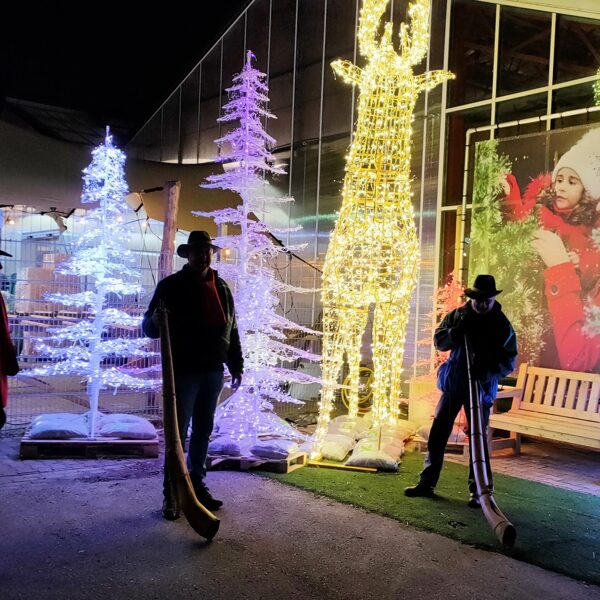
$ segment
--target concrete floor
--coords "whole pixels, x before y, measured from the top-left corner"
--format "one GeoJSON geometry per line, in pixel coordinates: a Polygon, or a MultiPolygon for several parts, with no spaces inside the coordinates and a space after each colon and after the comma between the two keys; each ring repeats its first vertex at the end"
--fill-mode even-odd
{"type": "Polygon", "coordinates": [[[160,515],[162,459],[131,460],[17,460],[18,437],[4,436],[0,438],[0,521],[3,530],[0,539],[0,598],[5,599],[141,599],[181,597],[220,599],[383,599],[419,597],[453,599],[600,599],[600,589],[495,553],[478,550],[437,535],[416,531],[392,520],[375,515],[250,474],[234,472],[210,472],[207,480],[213,492],[227,502],[220,512],[221,528],[213,543],[204,543],[183,520],[167,523],[160,515]]]}

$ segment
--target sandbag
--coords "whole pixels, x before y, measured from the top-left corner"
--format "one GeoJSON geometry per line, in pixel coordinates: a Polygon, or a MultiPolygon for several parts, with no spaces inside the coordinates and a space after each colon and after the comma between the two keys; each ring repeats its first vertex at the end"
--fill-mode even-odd
{"type": "Polygon", "coordinates": [[[146,419],[136,415],[115,413],[109,415],[99,414],[96,428],[98,437],[108,437],[122,439],[136,439],[143,440],[154,439],[158,436],[155,427],[146,419]]]}
{"type": "Polygon", "coordinates": [[[250,447],[250,452],[255,456],[262,458],[284,459],[298,452],[299,448],[297,443],[289,440],[279,439],[267,440],[269,441],[260,442],[250,447]]]}
{"type": "Polygon", "coordinates": [[[208,447],[208,453],[212,455],[216,455],[241,456],[241,449],[240,442],[228,436],[220,436],[210,441],[208,447]]]}
{"type": "Polygon", "coordinates": [[[85,438],[89,437],[89,414],[57,413],[41,414],[34,418],[29,429],[29,438],[34,439],[62,439],[85,438]]]}
{"type": "Polygon", "coordinates": [[[345,463],[346,466],[353,466],[375,468],[380,471],[393,472],[397,471],[400,463],[400,459],[395,459],[382,450],[364,450],[359,452],[355,451],[349,459],[345,463]]]}
{"type": "Polygon", "coordinates": [[[353,437],[337,434],[328,434],[325,438],[321,450],[322,457],[329,460],[340,461],[344,460],[348,453],[355,446],[355,441],[353,437]]]}

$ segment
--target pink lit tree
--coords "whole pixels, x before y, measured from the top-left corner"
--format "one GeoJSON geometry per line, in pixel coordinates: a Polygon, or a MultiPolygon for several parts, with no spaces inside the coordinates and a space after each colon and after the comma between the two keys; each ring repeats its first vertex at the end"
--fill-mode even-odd
{"type": "Polygon", "coordinates": [[[292,383],[306,384],[319,383],[318,379],[292,367],[303,361],[320,361],[319,356],[289,343],[290,334],[317,334],[317,332],[289,320],[278,311],[280,294],[311,292],[306,289],[292,286],[279,280],[269,263],[282,253],[289,253],[299,248],[286,246],[275,237],[284,235],[293,229],[270,229],[255,215],[265,215],[275,206],[290,202],[292,198],[269,195],[268,175],[284,174],[284,170],[276,164],[270,149],[276,142],[265,130],[264,123],[275,116],[266,109],[269,101],[266,75],[252,66],[253,54],[249,51],[242,72],[234,77],[232,87],[228,88],[229,99],[219,123],[239,122],[238,126],[215,141],[220,149],[219,162],[229,164],[224,173],[209,176],[202,187],[231,190],[240,196],[241,202],[237,207],[207,212],[197,211],[194,215],[213,218],[217,225],[229,224],[239,228],[240,234],[219,236],[215,243],[226,250],[234,260],[226,260],[223,251],[216,265],[220,273],[232,286],[245,363],[244,385],[218,409],[215,420],[216,430],[229,432],[234,438],[254,437],[258,434],[275,434],[284,437],[299,437],[298,432],[274,414],[272,401],[299,403],[287,390],[292,383]]]}

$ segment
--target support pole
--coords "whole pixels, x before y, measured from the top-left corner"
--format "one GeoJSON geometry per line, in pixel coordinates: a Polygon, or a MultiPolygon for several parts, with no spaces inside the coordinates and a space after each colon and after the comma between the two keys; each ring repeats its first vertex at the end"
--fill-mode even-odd
{"type": "Polygon", "coordinates": [[[173,258],[175,247],[175,238],[177,230],[177,218],[179,201],[181,185],[181,181],[167,181],[165,185],[166,202],[162,243],[158,267],[158,280],[160,281],[173,272],[173,258]]]}

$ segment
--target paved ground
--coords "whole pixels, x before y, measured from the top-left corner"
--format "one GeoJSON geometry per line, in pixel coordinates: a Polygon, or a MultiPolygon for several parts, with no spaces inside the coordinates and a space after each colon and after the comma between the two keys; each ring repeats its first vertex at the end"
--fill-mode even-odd
{"type": "MultiPolygon", "coordinates": [[[[509,449],[496,452],[492,458],[493,471],[574,491],[600,496],[600,453],[571,447],[565,445],[527,440],[522,446],[522,453],[518,455],[513,455],[509,449]]],[[[452,461],[468,464],[468,457],[456,454],[447,456],[452,461]]]]}
{"type": "Polygon", "coordinates": [[[18,437],[0,437],[0,486],[2,490],[0,552],[0,596],[4,599],[139,599],[179,597],[222,599],[324,599],[405,598],[425,596],[429,599],[529,598],[560,599],[600,599],[600,589],[494,553],[477,550],[437,535],[415,531],[384,517],[373,515],[257,476],[234,472],[209,473],[209,483],[214,492],[225,499],[220,532],[211,544],[204,544],[182,519],[171,524],[160,517],[160,459],[134,460],[17,460],[18,437]]]}

